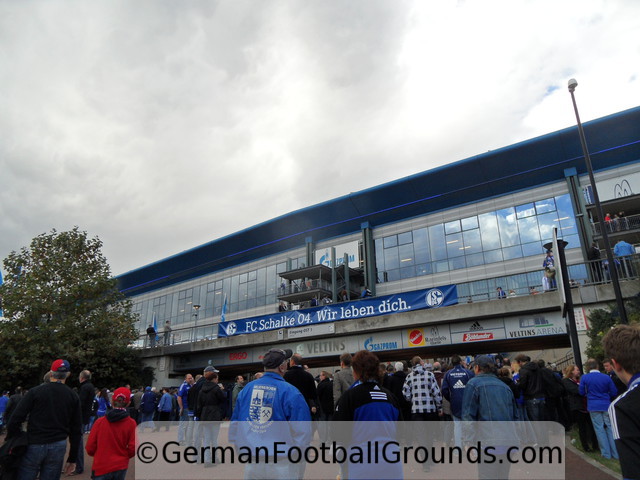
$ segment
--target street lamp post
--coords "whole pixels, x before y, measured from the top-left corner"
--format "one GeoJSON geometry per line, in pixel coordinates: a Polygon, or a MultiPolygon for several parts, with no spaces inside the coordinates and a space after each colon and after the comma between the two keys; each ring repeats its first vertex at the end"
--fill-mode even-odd
{"type": "Polygon", "coordinates": [[[577,122],[580,140],[591,185],[599,224],[603,239],[604,247],[608,263],[608,270],[611,278],[621,323],[628,324],[628,321],[620,287],[619,280],[604,220],[603,210],[600,202],[590,157],[586,142],[584,131],[579,115],[574,93],[575,89],[579,83],[574,79],[570,79],[568,83],[568,88],[571,96],[577,122]]]}
{"type": "MultiPolygon", "coordinates": [[[[565,248],[569,243],[561,239],[557,239],[557,251],[553,251],[557,256],[560,269],[560,274],[561,284],[557,286],[563,293],[564,302],[563,309],[563,314],[567,320],[568,331],[574,357],[574,362],[578,367],[582,375],[583,371],[583,366],[578,334],[575,318],[574,307],[569,279],[568,270],[566,263],[565,248]]],[[[554,241],[544,245],[545,250],[553,250],[554,241]]],[[[554,228],[554,239],[556,239],[557,232],[554,228]]]]}

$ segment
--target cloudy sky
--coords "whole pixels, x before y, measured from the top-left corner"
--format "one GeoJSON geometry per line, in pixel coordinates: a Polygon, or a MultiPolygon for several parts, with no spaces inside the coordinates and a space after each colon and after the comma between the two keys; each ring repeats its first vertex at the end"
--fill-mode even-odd
{"type": "Polygon", "coordinates": [[[295,1],[232,1],[0,0],[0,260],[41,233],[77,226],[104,241],[104,252],[116,275],[297,209],[573,125],[575,119],[566,86],[569,78],[578,78],[577,98],[583,122],[640,105],[640,1],[632,0],[377,1],[373,0],[295,1]]]}

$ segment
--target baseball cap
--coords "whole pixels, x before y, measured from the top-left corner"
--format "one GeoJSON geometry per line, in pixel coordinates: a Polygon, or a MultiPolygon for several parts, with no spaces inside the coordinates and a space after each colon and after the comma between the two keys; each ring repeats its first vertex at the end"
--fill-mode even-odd
{"type": "Polygon", "coordinates": [[[212,373],[219,373],[219,370],[218,370],[214,367],[210,365],[206,367],[205,366],[204,373],[214,372],[212,373]]]}
{"type": "Polygon", "coordinates": [[[153,389],[149,386],[147,386],[146,388],[145,386],[145,391],[148,392],[152,390],[153,389]]]}
{"type": "Polygon", "coordinates": [[[490,366],[495,367],[495,363],[494,358],[488,355],[487,355],[482,354],[475,358],[475,364],[482,368],[483,367],[490,366]]]}
{"type": "Polygon", "coordinates": [[[61,359],[56,359],[52,364],[50,370],[53,372],[69,372],[70,370],[70,365],[68,361],[61,359]]]}
{"type": "Polygon", "coordinates": [[[268,351],[264,356],[262,361],[264,366],[271,369],[279,367],[280,365],[292,356],[293,352],[289,349],[282,350],[282,349],[273,348],[268,351]]]}
{"type": "Polygon", "coordinates": [[[119,387],[114,391],[112,400],[115,400],[119,398],[123,398],[124,400],[129,401],[131,396],[131,392],[128,388],[124,387],[119,387]]]}

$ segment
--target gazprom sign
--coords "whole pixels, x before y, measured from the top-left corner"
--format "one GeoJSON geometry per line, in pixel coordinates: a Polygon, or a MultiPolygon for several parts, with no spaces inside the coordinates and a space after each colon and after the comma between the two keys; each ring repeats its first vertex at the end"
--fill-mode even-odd
{"type": "Polygon", "coordinates": [[[326,323],[344,320],[378,316],[458,304],[457,291],[455,284],[433,288],[377,297],[361,299],[356,301],[334,304],[297,311],[282,312],[271,315],[254,317],[219,323],[218,336],[225,337],[243,334],[257,333],[271,330],[326,323]]]}
{"type": "Polygon", "coordinates": [[[353,268],[358,268],[360,261],[360,255],[359,242],[357,241],[347,243],[338,245],[334,247],[329,247],[322,249],[315,250],[315,255],[316,263],[329,267],[333,267],[331,259],[331,248],[335,248],[336,252],[336,262],[338,267],[344,263],[344,255],[347,254],[349,259],[349,266],[353,268]]]}

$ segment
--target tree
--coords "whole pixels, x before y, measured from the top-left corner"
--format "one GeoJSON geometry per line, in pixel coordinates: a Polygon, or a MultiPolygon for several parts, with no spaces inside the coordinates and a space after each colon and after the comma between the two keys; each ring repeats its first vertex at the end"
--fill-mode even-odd
{"type": "Polygon", "coordinates": [[[138,336],[134,325],[136,318],[131,309],[131,303],[119,292],[106,260],[101,252],[102,242],[75,227],[72,231],[42,234],[34,238],[28,248],[23,248],[18,252],[13,251],[3,262],[5,274],[4,283],[0,288],[5,320],[0,323],[0,343],[5,361],[0,364],[0,383],[5,386],[33,386],[39,384],[54,359],[63,358],[71,363],[73,374],[69,383],[74,384],[79,372],[86,368],[92,371],[96,386],[114,386],[126,383],[138,384],[142,371],[137,351],[129,347],[138,336]]]}
{"type": "MultiPolygon", "coordinates": [[[[607,309],[596,309],[591,312],[589,316],[589,329],[586,334],[589,338],[589,343],[585,352],[589,358],[593,358],[602,363],[605,357],[602,342],[604,335],[613,327],[619,323],[619,318],[616,305],[609,305],[607,309]]],[[[625,307],[627,311],[629,322],[632,324],[640,322],[640,296],[636,296],[630,300],[625,301],[625,307]]]]}

